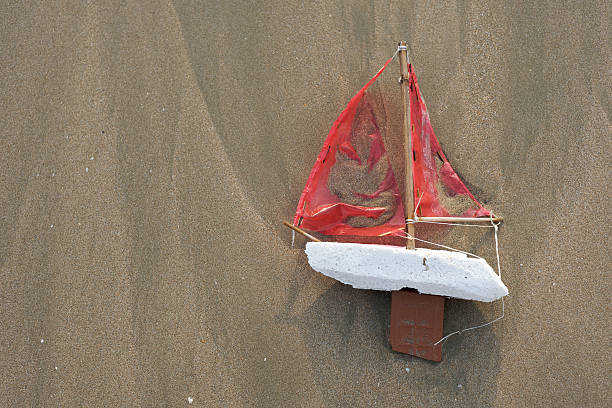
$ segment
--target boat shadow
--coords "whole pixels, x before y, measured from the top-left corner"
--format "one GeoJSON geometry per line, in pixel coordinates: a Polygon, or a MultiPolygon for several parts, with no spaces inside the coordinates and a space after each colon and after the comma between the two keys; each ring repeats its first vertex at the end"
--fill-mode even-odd
{"type": "MultiPolygon", "coordinates": [[[[394,406],[402,402],[411,402],[427,406],[449,405],[492,406],[495,400],[496,380],[500,370],[499,343],[492,328],[488,327],[455,335],[448,339],[443,346],[443,360],[439,364],[392,351],[388,341],[391,297],[389,292],[356,290],[347,285],[336,283],[323,292],[313,303],[298,316],[294,316],[290,324],[298,327],[308,355],[318,389],[329,406],[349,406],[364,399],[369,400],[369,405],[394,406]]],[[[488,321],[481,310],[482,304],[474,302],[448,299],[445,306],[445,334],[488,321]]]]}

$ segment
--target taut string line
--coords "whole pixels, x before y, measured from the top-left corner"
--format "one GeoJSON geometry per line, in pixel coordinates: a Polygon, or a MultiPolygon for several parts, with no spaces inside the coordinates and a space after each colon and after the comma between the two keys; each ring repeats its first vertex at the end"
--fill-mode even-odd
{"type": "MultiPolygon", "coordinates": [[[[416,213],[421,201],[422,193],[415,207],[414,215],[412,220],[408,219],[405,221],[408,223],[426,223],[458,226],[471,227],[490,228],[494,228],[495,248],[496,252],[497,270],[498,275],[501,280],[501,267],[499,251],[499,242],[498,237],[499,223],[493,222],[493,213],[490,214],[490,219],[491,225],[476,225],[472,224],[450,223],[430,221],[423,221],[418,219],[416,213]]],[[[504,297],[501,298],[502,308],[502,312],[500,316],[486,323],[463,329],[461,329],[446,335],[433,344],[437,345],[443,342],[453,335],[460,334],[464,332],[481,328],[488,326],[504,318],[505,314],[505,306],[504,297]]],[[[406,233],[405,236],[407,239],[411,239],[465,254],[466,255],[482,259],[482,258],[474,254],[454,248],[414,237],[406,233]]]]}

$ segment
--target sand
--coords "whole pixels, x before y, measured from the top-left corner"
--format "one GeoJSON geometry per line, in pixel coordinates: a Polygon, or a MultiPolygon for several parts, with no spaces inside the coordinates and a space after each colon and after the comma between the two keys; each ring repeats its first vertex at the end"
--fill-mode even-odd
{"type": "MultiPolygon", "coordinates": [[[[241,406],[492,406],[610,406],[609,279],[610,195],[610,3],[557,3],[438,2],[429,6],[410,4],[276,1],[257,6],[235,2],[108,2],[98,5],[22,2],[4,6],[1,16],[0,280],[1,284],[0,406],[184,406],[228,407],[241,406]],[[401,38],[407,40],[435,131],[451,163],[479,199],[507,219],[501,230],[503,280],[509,288],[505,319],[495,326],[448,339],[439,365],[392,352],[388,343],[390,294],[356,290],[315,273],[308,267],[301,238],[291,250],[291,233],[280,222],[290,218],[326,133],[351,96],[376,72],[401,38]]],[[[500,307],[453,299],[446,302],[445,333],[498,316],[500,307]]],[[[453,231],[438,238],[492,260],[491,234],[472,237],[453,231]]]]}

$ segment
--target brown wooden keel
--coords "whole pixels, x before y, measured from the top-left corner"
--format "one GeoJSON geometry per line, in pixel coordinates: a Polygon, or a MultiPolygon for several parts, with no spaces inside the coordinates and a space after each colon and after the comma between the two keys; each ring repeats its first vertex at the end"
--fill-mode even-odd
{"type": "Polygon", "coordinates": [[[422,295],[410,290],[392,291],[390,338],[391,347],[394,351],[411,355],[440,363],[442,356],[442,343],[434,345],[443,336],[444,296],[422,295]]]}

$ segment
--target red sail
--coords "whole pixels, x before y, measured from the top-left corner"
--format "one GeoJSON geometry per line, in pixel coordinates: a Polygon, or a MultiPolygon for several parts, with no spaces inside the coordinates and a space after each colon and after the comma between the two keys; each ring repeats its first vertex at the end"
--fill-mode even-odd
{"type": "MultiPolygon", "coordinates": [[[[354,96],[334,123],[324,143],[301,196],[293,223],[303,228],[329,235],[374,236],[404,236],[405,218],[401,195],[385,149],[375,115],[365,90],[380,76],[391,60],[354,96]]],[[[411,65],[409,65],[412,132],[414,159],[413,167],[415,203],[419,203],[418,216],[443,216],[458,215],[472,217],[490,214],[472,195],[461,181],[446,159],[435,136],[411,65]]]]}
{"type": "Polygon", "coordinates": [[[418,86],[417,79],[412,66],[409,63],[409,76],[413,158],[413,172],[415,203],[418,216],[434,216],[438,217],[451,216],[474,217],[489,216],[490,212],[483,207],[481,203],[477,201],[458,176],[451,166],[443,152],[432,128],[427,110],[418,86]]]}

